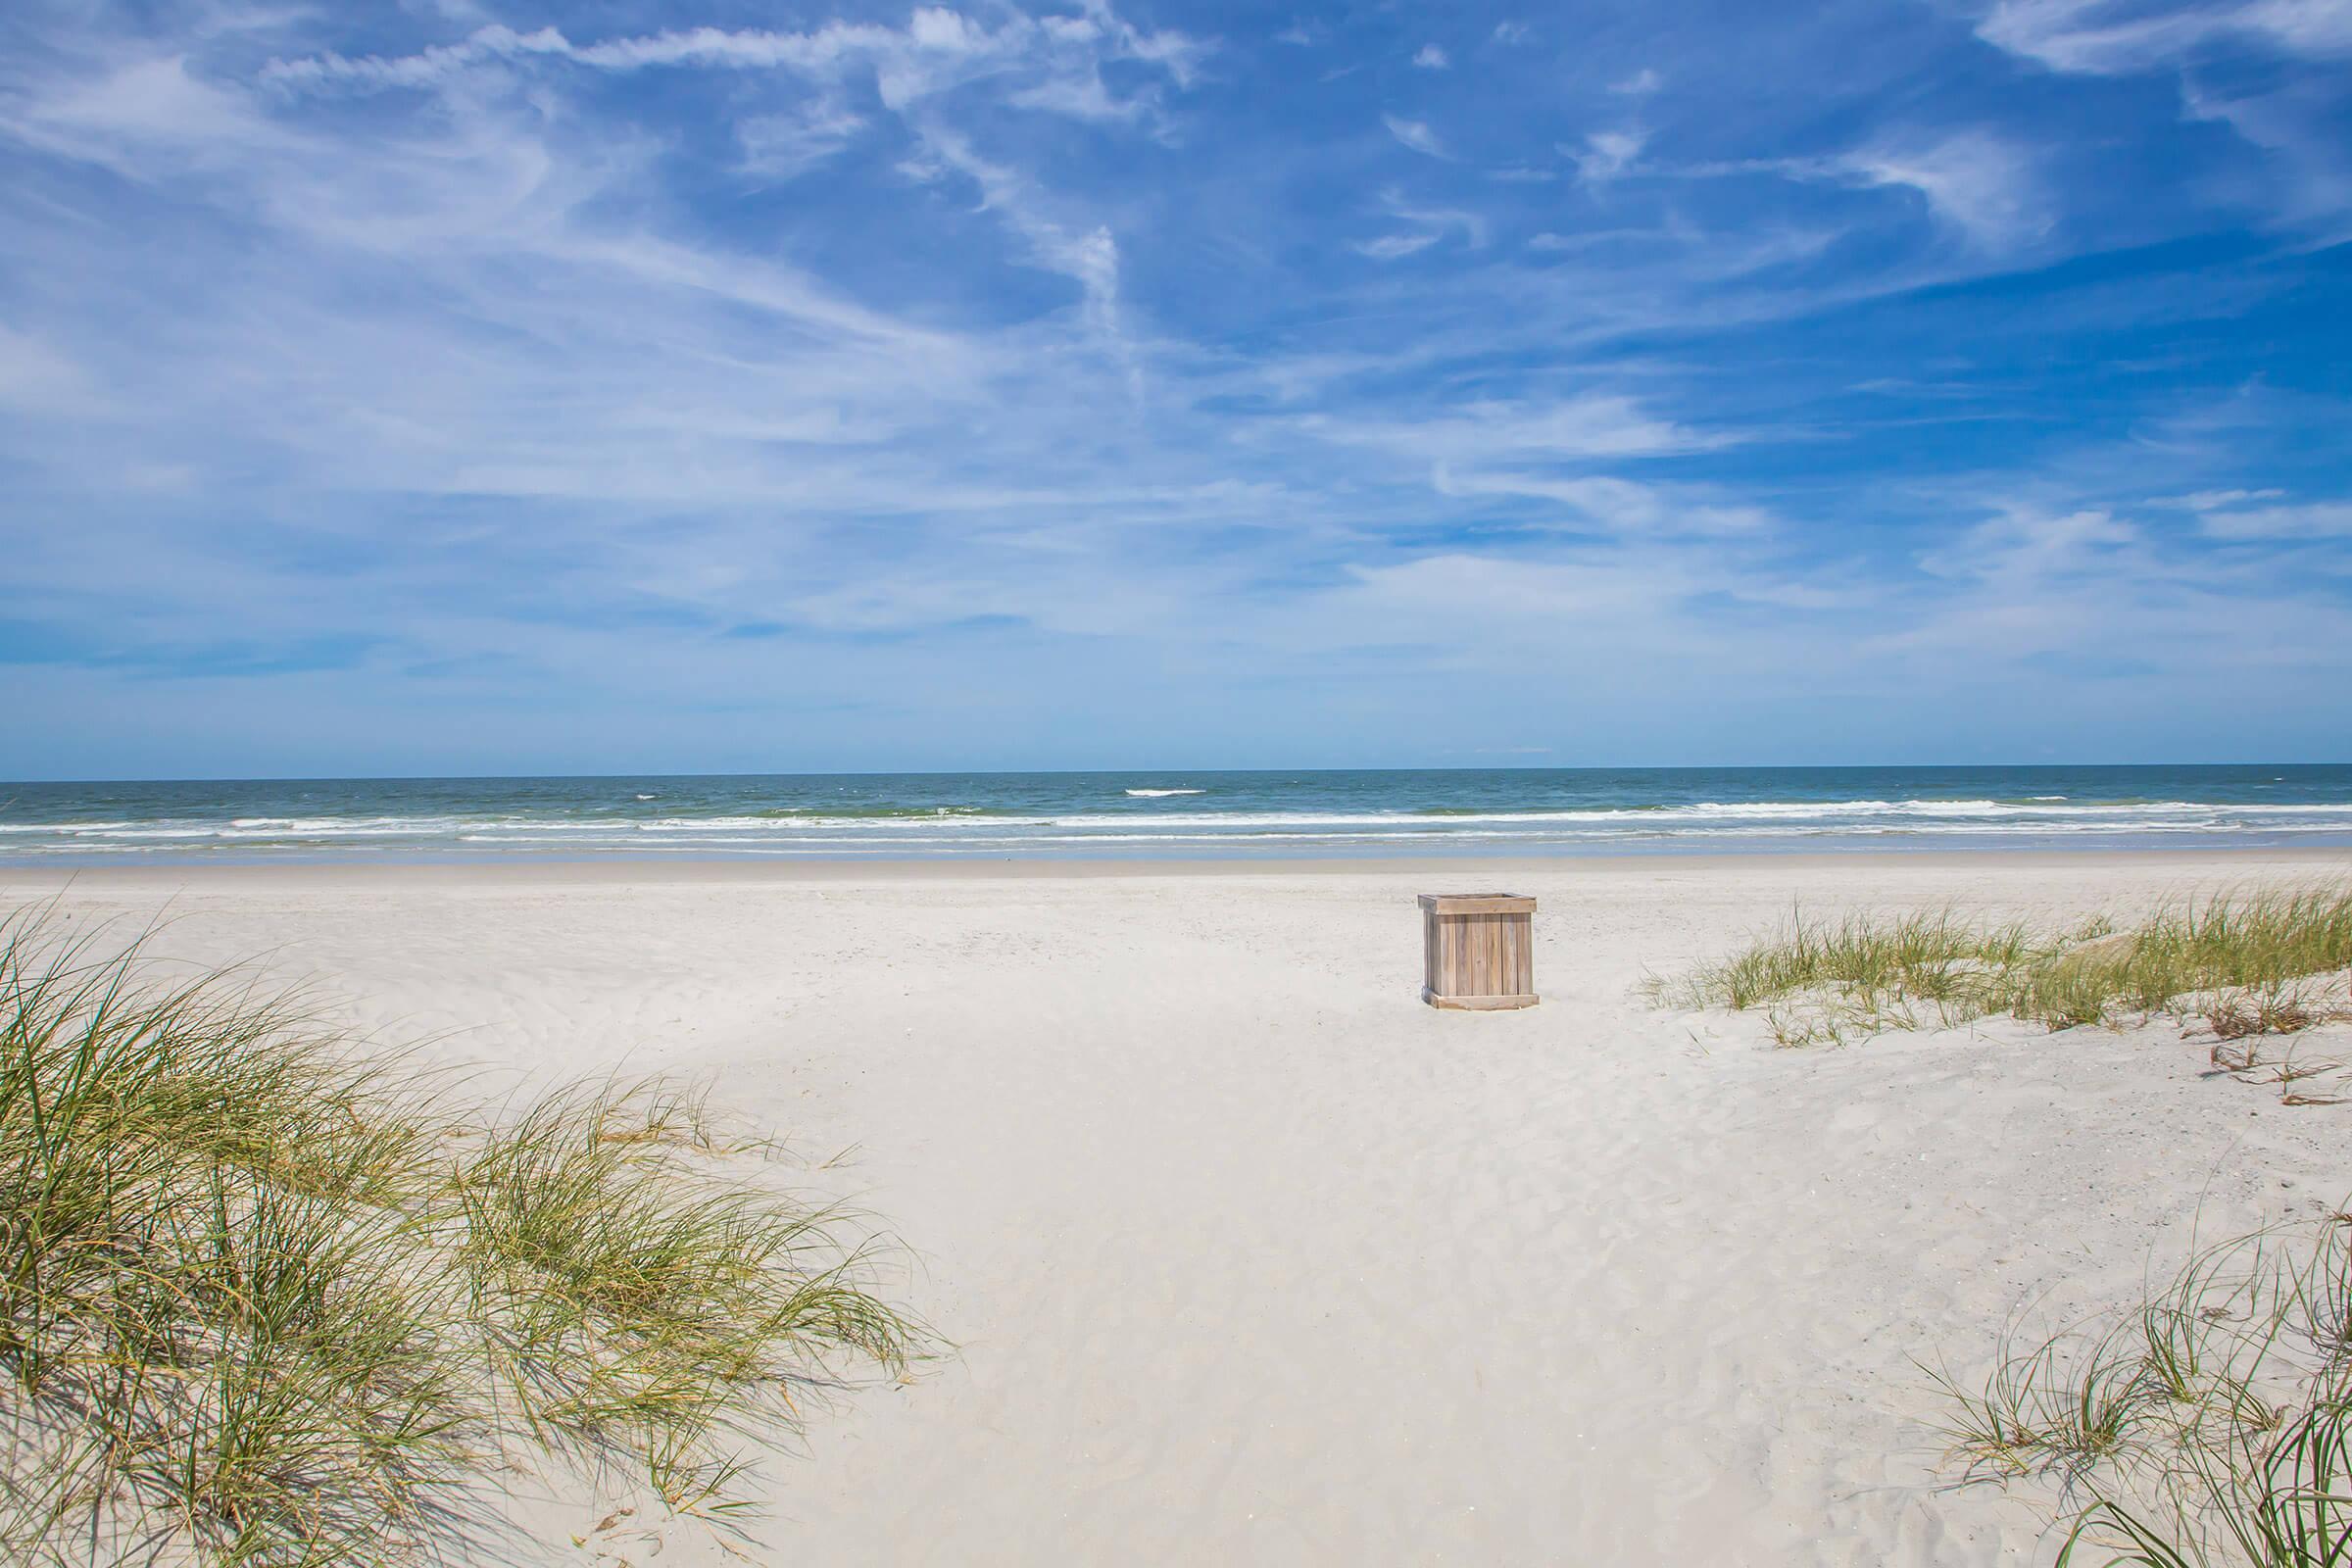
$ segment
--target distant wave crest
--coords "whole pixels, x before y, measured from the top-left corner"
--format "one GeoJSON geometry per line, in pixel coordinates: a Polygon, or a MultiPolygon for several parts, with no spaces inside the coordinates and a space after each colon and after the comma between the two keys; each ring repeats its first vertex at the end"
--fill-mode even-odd
{"type": "Polygon", "coordinates": [[[1372,854],[1394,849],[1524,851],[1788,843],[1970,843],[2304,842],[2319,834],[2352,842],[2352,797],[2299,802],[2026,794],[2056,782],[2021,777],[2005,792],[1939,798],[1857,789],[1851,799],[1643,799],[1634,794],[1484,787],[1452,793],[1400,776],[1395,785],[1315,787],[1280,778],[1259,789],[1164,785],[1121,787],[1115,808],[1094,783],[1024,782],[1007,791],[947,786],[964,799],[942,804],[922,780],[836,791],[663,790],[662,815],[609,795],[505,800],[442,788],[404,800],[398,791],[348,792],[334,809],[315,794],[134,806],[119,797],[0,816],[0,858],[347,858],[489,855],[648,856],[1062,855],[1088,851],[1219,855],[1293,851],[1372,854]]]}

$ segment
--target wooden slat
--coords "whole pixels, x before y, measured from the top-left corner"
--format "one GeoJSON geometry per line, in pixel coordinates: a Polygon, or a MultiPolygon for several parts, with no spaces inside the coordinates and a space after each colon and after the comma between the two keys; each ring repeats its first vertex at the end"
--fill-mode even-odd
{"type": "Polygon", "coordinates": [[[1493,893],[1486,894],[1419,895],[1418,902],[1425,910],[1433,910],[1442,915],[1504,913],[1533,913],[1537,901],[1532,897],[1493,893]]]}

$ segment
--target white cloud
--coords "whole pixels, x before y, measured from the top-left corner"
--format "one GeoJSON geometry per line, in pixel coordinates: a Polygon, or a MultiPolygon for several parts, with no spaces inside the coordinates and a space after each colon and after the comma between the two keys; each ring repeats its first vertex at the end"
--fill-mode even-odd
{"type": "Polygon", "coordinates": [[[1990,250],[2008,249],[2039,237],[2051,225],[2045,200],[2028,155],[2008,142],[1984,132],[1965,132],[1924,145],[1885,144],[1857,151],[1828,166],[1841,176],[1869,185],[1909,188],[1919,193],[1932,212],[1979,246],[1990,250]]]}
{"type": "Polygon", "coordinates": [[[1009,17],[994,27],[947,8],[918,7],[902,27],[834,22],[804,31],[691,27],[579,43],[549,27],[524,35],[499,25],[479,29],[463,43],[406,56],[352,59],[329,53],[270,63],[263,77],[282,88],[435,88],[488,64],[536,58],[612,74],[670,70],[781,71],[812,83],[816,96],[793,113],[748,115],[735,124],[747,173],[787,178],[836,154],[865,127],[845,93],[853,74],[864,73],[884,107],[900,117],[918,143],[901,167],[926,180],[952,170],[978,185],[984,206],[1022,238],[1031,262],[1078,282],[1088,326],[1106,340],[1120,337],[1117,242],[1108,225],[1068,211],[1031,176],[979,151],[971,138],[929,106],[950,90],[987,74],[1003,77],[998,103],[1096,123],[1132,121],[1157,109],[1156,89],[1143,85],[1120,97],[1106,87],[1100,66],[1109,60],[1156,68],[1181,89],[1207,47],[1178,32],[1140,30],[1098,2],[1084,16],[1009,17]]]}
{"type": "Polygon", "coordinates": [[[284,152],[297,141],[259,112],[244,95],[191,75],[184,56],[169,55],[130,61],[0,102],[0,132],[57,155],[99,164],[134,180],[158,177],[166,169],[180,173],[284,152]]]}
{"type": "Polygon", "coordinates": [[[1449,68],[1450,62],[1446,52],[1434,42],[1424,44],[1413,57],[1412,64],[1417,68],[1434,71],[1444,71],[1449,68]]]}
{"type": "Polygon", "coordinates": [[[544,27],[524,35],[501,24],[479,29],[461,43],[431,47],[410,56],[348,58],[333,52],[291,60],[271,60],[261,74],[264,81],[291,86],[429,87],[477,65],[531,55],[569,55],[572,51],[567,39],[554,27],[544,27]]]}
{"type": "Polygon", "coordinates": [[[1586,456],[1616,456],[1698,450],[1725,445],[1728,437],[1706,434],[1653,416],[1632,397],[1612,394],[1592,394],[1546,407],[1520,405],[1473,405],[1469,423],[1455,427],[1472,438],[1467,443],[1471,450],[1546,452],[1586,456]]]}
{"type": "Polygon", "coordinates": [[[1445,159],[1447,155],[1436,134],[1427,123],[1391,115],[1383,115],[1383,122],[1396,140],[1409,149],[1433,158],[1445,159]]]}
{"type": "Polygon", "coordinates": [[[107,405],[90,373],[74,360],[33,336],[0,323],[0,405],[24,416],[84,416],[105,413],[107,405]]]}
{"type": "Polygon", "coordinates": [[[2216,39],[2234,38],[2291,55],[2329,57],[2352,54],[2352,8],[2337,0],[2224,0],[2220,3],[2144,4],[2134,0],[1999,0],[1977,25],[1978,35],[1994,46],[2060,72],[2111,74],[2150,71],[2170,66],[2216,39]]]}
{"type": "Polygon", "coordinates": [[[1609,90],[1613,93],[1630,96],[1645,96],[1656,92],[1663,84],[1663,77],[1653,69],[1644,67],[1630,77],[1621,79],[1611,84],[1609,90]]]}
{"type": "Polygon", "coordinates": [[[1887,137],[1835,157],[1759,159],[1642,168],[1643,172],[1691,179],[1767,174],[1794,180],[1909,191],[1918,197],[1928,213],[1983,252],[1997,253],[2016,249],[2045,236],[2053,224],[2051,200],[2029,151],[2004,138],[1980,129],[1949,132],[1936,137],[1887,137]]]}
{"type": "Polygon", "coordinates": [[[1149,107],[1149,95],[1115,100],[1102,82],[1099,67],[1106,59],[1156,67],[1180,88],[1189,84],[1205,45],[1179,32],[1143,31],[1100,4],[1085,18],[1014,16],[994,28],[944,7],[917,8],[903,27],[836,22],[800,32],[701,26],[580,43],[552,26],[521,34],[500,24],[480,28],[462,42],[403,56],[350,58],[330,52],[269,63],[262,79],[288,90],[435,88],[479,69],[536,59],[612,73],[676,69],[788,72],[821,83],[839,82],[855,69],[869,72],[885,106],[899,111],[989,71],[1011,71],[1034,78],[1005,96],[1015,106],[1094,120],[1130,118],[1149,107]]]}
{"type": "Polygon", "coordinates": [[[2177,74],[2184,118],[2226,126],[2264,156],[2253,172],[2232,173],[2228,190],[2244,204],[2266,212],[2273,224],[2316,230],[2320,244],[2352,237],[2352,161],[2345,153],[2340,64],[2352,55],[2352,4],[2344,0],[2208,0],[2204,3],[2148,3],[2138,0],[1999,0],[1978,24],[1984,41],[2057,73],[2109,75],[2171,72],[2177,74]],[[2229,55],[2251,52],[2270,56],[2260,73],[2227,69],[2229,55]]]}
{"type": "Polygon", "coordinates": [[[836,156],[866,126],[864,118],[851,111],[839,96],[821,95],[793,113],[752,116],[738,121],[734,128],[743,153],[742,166],[748,173],[774,178],[789,178],[836,156]]]}
{"type": "Polygon", "coordinates": [[[2223,124],[2264,155],[2258,172],[2237,183],[2230,193],[2267,212],[2274,223],[2318,229],[2321,243],[2351,237],[2342,225],[2346,214],[2352,214],[2352,164],[2337,122],[2341,98],[2333,82],[2304,82],[2234,95],[2205,89],[2184,78],[2182,88],[2183,111],[2189,119],[2223,124]]]}
{"type": "Polygon", "coordinates": [[[1033,181],[1012,169],[982,158],[962,134],[938,123],[924,122],[919,128],[925,143],[944,167],[969,177],[980,190],[985,208],[997,213],[1027,241],[1038,264],[1077,280],[1084,294],[1086,319],[1096,332],[1114,339],[1119,333],[1119,261],[1116,241],[1107,226],[1090,226],[1049,214],[1052,203],[1033,181]]]}
{"type": "Polygon", "coordinates": [[[2264,501],[2281,498],[2285,492],[2276,488],[2198,491],[2176,497],[2162,498],[2158,504],[2184,508],[2192,511],[2203,512],[2239,506],[2251,501],[2264,501]]]}
{"type": "Polygon", "coordinates": [[[1006,101],[1017,107],[1048,112],[1082,121],[1108,122],[1134,120],[1155,107],[1154,98],[1145,93],[1121,99],[1110,93],[1099,73],[1080,75],[1063,75],[1009,95],[1006,101]]]}
{"type": "Polygon", "coordinates": [[[1387,615],[1428,616],[1446,624],[1469,618],[1491,634],[1520,622],[1532,622],[1539,631],[1550,631],[1564,621],[1596,619],[1615,624],[1660,616],[1690,585],[1677,573],[1658,574],[1623,561],[1536,562],[1459,552],[1427,556],[1392,565],[1353,567],[1349,594],[1361,619],[1376,625],[1387,615]]]}
{"type": "MultiPolygon", "coordinates": [[[[0,137],[108,168],[207,217],[199,235],[231,230],[259,238],[144,278],[137,250],[78,242],[87,225],[51,226],[43,256],[60,283],[137,302],[139,355],[86,360],[66,346],[98,330],[70,309],[52,309],[61,343],[0,336],[0,398],[35,398],[57,414],[117,404],[141,434],[115,471],[124,487],[151,473],[199,491],[257,470],[348,493],[479,494],[685,507],[753,504],[947,514],[989,500],[990,486],[949,483],[935,463],[907,459],[881,479],[856,454],[958,423],[984,385],[1021,365],[1094,417],[1106,403],[1094,370],[1047,321],[994,344],[869,308],[781,261],[642,227],[648,146],[629,126],[571,114],[558,83],[528,87],[496,71],[520,46],[496,34],[473,47],[390,62],[279,68],[267,90],[195,74],[176,54],[51,76],[0,102],[0,137]],[[402,115],[353,135],[298,98],[344,80],[446,93],[431,115],[402,115]],[[243,412],[225,431],[207,426],[227,394],[243,412]]],[[[1031,262],[1073,278],[1087,334],[1117,340],[1120,248],[1109,226],[921,114],[909,127],[940,168],[970,177],[1031,262]]],[[[794,108],[727,117],[746,172],[788,177],[865,128],[827,77],[794,108]]],[[[918,15],[903,47],[953,52],[970,37],[918,15]]],[[[720,47],[700,35],[674,35],[652,55],[701,59],[720,47]]]]}
{"type": "Polygon", "coordinates": [[[1419,225],[1428,233],[1426,238],[1408,248],[1415,249],[1449,232],[1458,231],[1466,244],[1474,248],[1483,246],[1487,239],[1487,222],[1481,216],[1468,210],[1429,207],[1408,200],[1396,188],[1382,192],[1382,208],[1393,218],[1419,225]]]}
{"type": "Polygon", "coordinates": [[[1400,233],[1353,243],[1351,248],[1364,255],[1379,260],[1394,260],[1423,251],[1437,242],[1439,235],[1432,230],[1416,233],[1400,233]]]}
{"type": "MultiPolygon", "coordinates": [[[[2199,520],[2203,533],[2212,538],[2234,541],[2311,539],[2352,537],[2352,501],[2334,501],[2238,510],[2207,510],[2199,520]]],[[[2241,492],[2216,505],[2233,506],[2247,497],[2241,492]]]]}
{"type": "Polygon", "coordinates": [[[1090,21],[1112,40],[1114,56],[1154,66],[1165,72],[1180,90],[1193,86],[1200,60],[1212,51],[1208,42],[1170,28],[1146,32],[1117,16],[1107,0],[1089,0],[1090,21]]]}
{"type": "Polygon", "coordinates": [[[1505,469],[1457,470],[1443,461],[1433,468],[1432,484],[1441,494],[1454,497],[1512,496],[1554,502],[1573,510],[1580,523],[1613,533],[1657,535],[1676,534],[1737,535],[1761,532],[1771,526],[1774,518],[1764,508],[1710,498],[1689,486],[1662,487],[1611,476],[1557,477],[1505,469]]]}
{"type": "Polygon", "coordinates": [[[1625,172],[1635,165],[1647,141],[1645,133],[1635,128],[1595,132],[1589,135],[1582,150],[1563,146],[1560,150],[1576,163],[1581,178],[1593,183],[1604,182],[1625,172]]]}
{"type": "Polygon", "coordinates": [[[1881,620],[1858,643],[1872,667],[1950,670],[1958,661],[1983,669],[2016,671],[2035,661],[2044,693],[2079,695],[2082,678],[2128,679],[2174,725],[2183,703],[2196,702],[2218,722],[2245,717],[2243,671],[2257,666],[2325,690],[2334,654],[2319,652],[2326,640],[2352,634],[2341,606],[2311,594],[2280,552],[2251,553],[2240,563],[2145,531],[2108,506],[2066,507],[2017,501],[1916,558],[1923,577],[1881,596],[1881,620]],[[2182,637],[2181,627],[2228,626],[2228,637],[2182,637]]]}
{"type": "Polygon", "coordinates": [[[1593,393],[1554,403],[1475,402],[1421,419],[1341,419],[1315,417],[1300,421],[1301,427],[1326,440],[1379,448],[1407,457],[1460,465],[1482,462],[1632,457],[1705,450],[1729,444],[1729,437],[1694,430],[1649,414],[1637,399],[1622,394],[1593,393]]]}
{"type": "Polygon", "coordinates": [[[1670,277],[1684,288],[1729,283],[1818,258],[1840,234],[1836,228],[1754,224],[1726,231],[1673,221],[1658,228],[1600,228],[1570,233],[1541,232],[1527,239],[1526,249],[1541,254],[1600,258],[1587,266],[1600,268],[1612,265],[1652,280],[1670,277]]]}
{"type": "Polygon", "coordinates": [[[1921,568],[1938,576],[1975,578],[1996,583],[2047,583],[2054,579],[2094,578],[2115,569],[2118,554],[2140,544],[2139,530],[2103,508],[2089,508],[2059,514],[2022,505],[2005,507],[1993,516],[1961,532],[1952,542],[1922,554],[1921,568]]]}

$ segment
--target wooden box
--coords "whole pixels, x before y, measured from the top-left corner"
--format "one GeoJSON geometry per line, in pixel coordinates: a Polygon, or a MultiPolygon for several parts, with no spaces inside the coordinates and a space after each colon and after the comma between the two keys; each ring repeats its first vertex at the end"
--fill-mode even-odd
{"type": "Polygon", "coordinates": [[[1427,1004],[1441,1008],[1493,1009],[1527,1007],[1539,1003],[1533,982],[1532,920],[1536,899],[1504,894],[1421,895],[1418,901],[1424,916],[1425,983],[1420,996],[1427,1004]]]}

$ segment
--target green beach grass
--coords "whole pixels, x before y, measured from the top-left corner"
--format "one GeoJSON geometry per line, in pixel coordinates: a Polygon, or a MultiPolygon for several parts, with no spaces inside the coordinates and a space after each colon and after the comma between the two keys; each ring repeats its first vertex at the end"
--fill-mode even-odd
{"type": "MultiPolygon", "coordinates": [[[[2097,916],[2061,929],[1973,920],[1949,909],[1816,921],[1799,917],[1733,957],[1652,987],[1655,1000],[1670,1005],[1765,1010],[1776,1040],[1789,1046],[1842,1043],[1892,1029],[1946,1026],[2002,1013],[2057,1029],[2162,1013],[2201,1018],[2223,1042],[2289,1032],[2352,1013],[2341,972],[2352,965],[2352,885],[2230,894],[2180,901],[2126,928],[2097,916]]],[[[2253,1050],[2240,1048],[2241,1066],[2260,1065],[2253,1050]]]]}
{"type": "Polygon", "coordinates": [[[2201,1253],[2131,1310],[2037,1341],[2003,1343],[1984,1376],[1964,1382],[1942,1368],[1928,1369],[1942,1397],[1941,1434],[1962,1479],[2011,1484],[2032,1476],[2045,1483],[2068,1529],[2056,1562],[2172,1568],[2340,1568],[2352,1563],[2352,1215],[2338,1215],[2316,1230],[2260,1234],[2201,1253]]]}
{"type": "Polygon", "coordinates": [[[168,982],[133,949],[108,956],[35,910],[0,919],[0,1555],[26,1562],[157,1553],[225,1566],[399,1561],[439,1555],[484,1523],[468,1511],[467,1487],[494,1469],[636,1480],[673,1509],[722,1519],[743,1508],[744,1451],[796,1430],[808,1390],[845,1376],[899,1373],[930,1343],[921,1327],[874,1294],[883,1258],[851,1236],[854,1216],[797,1200],[761,1178],[759,1144],[730,1143],[695,1092],[663,1082],[575,1084],[514,1111],[470,1094],[465,1081],[314,1026],[294,1001],[214,974],[168,982]]]}

